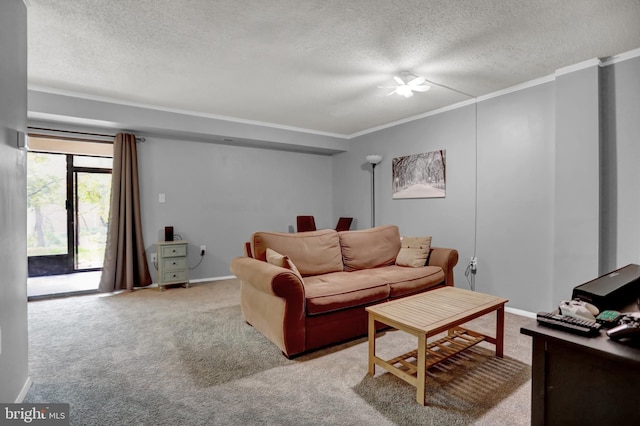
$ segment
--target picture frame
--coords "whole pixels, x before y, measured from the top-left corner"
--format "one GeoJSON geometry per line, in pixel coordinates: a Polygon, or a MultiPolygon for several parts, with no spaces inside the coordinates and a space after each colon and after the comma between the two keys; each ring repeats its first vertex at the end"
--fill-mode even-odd
{"type": "Polygon", "coordinates": [[[398,199],[425,198],[444,198],[446,195],[446,149],[393,158],[392,163],[392,199],[398,199]]]}

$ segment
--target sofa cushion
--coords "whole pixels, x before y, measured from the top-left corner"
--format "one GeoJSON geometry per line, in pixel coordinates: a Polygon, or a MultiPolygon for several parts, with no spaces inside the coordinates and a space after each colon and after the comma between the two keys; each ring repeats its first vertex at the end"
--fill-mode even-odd
{"type": "Polygon", "coordinates": [[[289,257],[281,254],[267,247],[266,254],[266,259],[268,263],[284,268],[291,270],[295,274],[302,280],[302,277],[299,271],[293,262],[289,258],[289,257]]]}
{"type": "Polygon", "coordinates": [[[352,231],[343,231],[338,233],[342,252],[342,257],[345,271],[354,271],[375,268],[394,264],[401,245],[398,226],[388,225],[368,229],[352,231]]]}
{"type": "Polygon", "coordinates": [[[433,266],[429,266],[417,268],[393,265],[386,267],[376,269],[376,278],[385,280],[389,284],[390,290],[390,298],[394,298],[401,297],[426,290],[440,285],[444,285],[445,275],[441,267],[433,266]]]}
{"type": "Polygon", "coordinates": [[[420,267],[425,266],[430,249],[432,237],[428,236],[429,237],[403,237],[401,241],[401,247],[396,260],[396,265],[411,267],[420,267]]]}
{"type": "Polygon", "coordinates": [[[308,277],[304,279],[306,306],[308,315],[320,314],[363,305],[387,299],[389,295],[389,288],[386,278],[380,277],[370,271],[358,271],[354,272],[338,272],[308,277]]]}
{"type": "Polygon", "coordinates": [[[253,254],[256,259],[266,261],[266,249],[269,248],[290,258],[303,276],[307,276],[339,271],[343,270],[342,258],[338,234],[335,230],[328,229],[316,231],[299,233],[259,232],[253,233],[250,241],[253,254]]]}

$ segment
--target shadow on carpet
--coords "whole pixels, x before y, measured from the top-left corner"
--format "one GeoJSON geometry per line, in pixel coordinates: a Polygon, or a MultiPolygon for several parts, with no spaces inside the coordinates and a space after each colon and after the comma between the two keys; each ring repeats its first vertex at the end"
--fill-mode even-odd
{"type": "Polygon", "coordinates": [[[286,358],[276,346],[267,339],[257,330],[245,322],[241,316],[240,307],[236,305],[209,312],[196,312],[189,315],[189,320],[179,324],[174,324],[174,336],[177,348],[180,353],[180,359],[193,381],[200,387],[210,387],[253,375],[277,367],[290,365],[294,362],[286,358]]]}
{"type": "MultiPolygon", "coordinates": [[[[530,379],[531,375],[531,366],[511,358],[496,358],[494,351],[480,347],[473,347],[428,370],[426,389],[426,406],[421,406],[416,401],[416,388],[387,372],[374,377],[367,375],[353,389],[360,397],[391,421],[398,424],[467,424],[472,423],[530,379]]],[[[377,374],[382,371],[381,367],[376,367],[377,374]]]]}

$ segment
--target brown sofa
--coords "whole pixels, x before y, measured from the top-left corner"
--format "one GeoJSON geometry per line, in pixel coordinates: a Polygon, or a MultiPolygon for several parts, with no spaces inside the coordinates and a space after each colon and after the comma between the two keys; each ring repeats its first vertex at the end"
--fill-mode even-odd
{"type": "Polygon", "coordinates": [[[244,319],[277,345],[287,357],[367,334],[367,306],[448,285],[453,286],[453,269],[458,260],[458,252],[454,249],[431,247],[425,266],[417,267],[398,266],[394,263],[401,247],[401,239],[397,226],[388,225],[364,230],[337,232],[329,229],[303,233],[255,232],[245,250],[246,256],[233,259],[230,266],[231,272],[241,280],[241,308],[244,319]],[[289,257],[299,272],[266,262],[267,248],[289,257]]]}

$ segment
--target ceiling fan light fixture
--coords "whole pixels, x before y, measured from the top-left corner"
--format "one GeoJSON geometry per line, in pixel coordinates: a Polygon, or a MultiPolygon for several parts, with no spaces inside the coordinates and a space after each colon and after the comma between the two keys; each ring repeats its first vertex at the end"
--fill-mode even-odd
{"type": "Polygon", "coordinates": [[[387,95],[397,94],[406,98],[412,97],[415,92],[425,92],[430,89],[429,85],[423,84],[427,81],[425,77],[417,76],[406,71],[403,71],[398,75],[392,77],[397,84],[397,86],[378,86],[381,88],[390,88],[395,89],[387,95]]]}
{"type": "Polygon", "coordinates": [[[405,97],[406,98],[413,96],[413,91],[412,91],[410,86],[406,85],[401,85],[396,88],[396,92],[397,94],[405,97]]]}

